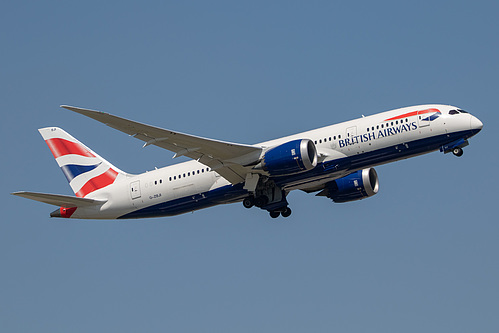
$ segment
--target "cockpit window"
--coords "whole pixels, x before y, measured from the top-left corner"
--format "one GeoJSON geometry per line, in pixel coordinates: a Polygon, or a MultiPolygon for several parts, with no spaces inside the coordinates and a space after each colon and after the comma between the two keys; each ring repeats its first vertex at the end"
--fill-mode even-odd
{"type": "Polygon", "coordinates": [[[455,110],[450,110],[448,113],[451,115],[453,115],[461,113],[465,113],[467,114],[468,112],[461,109],[453,109],[455,110]]]}

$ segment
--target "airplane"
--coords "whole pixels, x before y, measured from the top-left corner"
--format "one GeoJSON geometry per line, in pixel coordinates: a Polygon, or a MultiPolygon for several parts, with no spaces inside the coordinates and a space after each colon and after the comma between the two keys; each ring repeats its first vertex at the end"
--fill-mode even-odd
{"type": "Polygon", "coordinates": [[[469,138],[479,133],[483,126],[479,119],[460,108],[448,105],[432,104],[400,108],[252,145],[215,140],[148,125],[98,111],[63,105],[61,107],[91,118],[143,141],[143,147],[154,145],[174,152],[173,159],[184,155],[191,160],[136,175],[127,173],[116,167],[59,127],[46,127],[39,130],[76,196],[20,191],[11,194],[60,207],[51,213],[51,217],[78,219],[131,219],[170,216],[191,212],[221,204],[241,202],[245,208],[257,207],[268,212],[272,218],[291,216],[287,195],[294,190],[300,190],[329,198],[336,203],[344,203],[368,198],[378,193],[379,179],[374,167],[380,165],[436,151],[461,156],[469,138]]]}

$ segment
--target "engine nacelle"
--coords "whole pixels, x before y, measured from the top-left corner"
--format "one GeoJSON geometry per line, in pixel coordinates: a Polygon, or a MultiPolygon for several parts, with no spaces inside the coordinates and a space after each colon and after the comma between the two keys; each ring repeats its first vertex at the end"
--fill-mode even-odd
{"type": "Polygon", "coordinates": [[[265,152],[261,162],[258,167],[260,167],[274,176],[284,175],[288,175],[303,172],[314,168],[317,164],[318,159],[315,144],[310,139],[300,139],[288,142],[275,147],[265,152]]]}
{"type": "Polygon", "coordinates": [[[375,169],[371,168],[367,168],[350,174],[344,177],[335,180],[327,184],[324,195],[333,200],[334,202],[339,203],[349,202],[363,199],[374,195],[378,192],[379,186],[379,181],[375,169]]]}

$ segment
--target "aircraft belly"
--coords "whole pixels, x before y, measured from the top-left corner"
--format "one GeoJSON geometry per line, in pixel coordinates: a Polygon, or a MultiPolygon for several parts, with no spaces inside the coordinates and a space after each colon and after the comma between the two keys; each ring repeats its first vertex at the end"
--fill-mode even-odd
{"type": "Polygon", "coordinates": [[[186,213],[217,205],[241,200],[248,195],[247,191],[243,189],[243,184],[241,183],[236,185],[227,185],[208,191],[189,195],[179,198],[149,206],[123,215],[117,218],[123,219],[134,218],[172,216],[186,213]]]}

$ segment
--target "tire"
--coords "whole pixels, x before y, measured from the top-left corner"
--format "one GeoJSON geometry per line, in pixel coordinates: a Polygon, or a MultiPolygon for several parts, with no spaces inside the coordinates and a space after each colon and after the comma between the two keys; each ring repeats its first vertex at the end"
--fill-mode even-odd
{"type": "Polygon", "coordinates": [[[289,207],[285,207],[287,208],[282,212],[281,213],[282,216],[285,217],[285,218],[290,216],[292,212],[290,208],[289,207]]]}
{"type": "Polygon", "coordinates": [[[277,218],[279,217],[281,213],[277,211],[270,211],[269,213],[271,218],[277,218]]]}
{"type": "Polygon", "coordinates": [[[253,207],[254,205],[254,201],[253,197],[248,197],[243,200],[243,206],[248,209],[253,207]]]}
{"type": "Polygon", "coordinates": [[[452,152],[455,156],[459,157],[463,155],[463,151],[462,148],[458,147],[457,148],[453,148],[452,152]]]}

